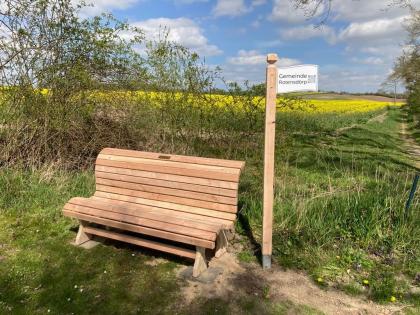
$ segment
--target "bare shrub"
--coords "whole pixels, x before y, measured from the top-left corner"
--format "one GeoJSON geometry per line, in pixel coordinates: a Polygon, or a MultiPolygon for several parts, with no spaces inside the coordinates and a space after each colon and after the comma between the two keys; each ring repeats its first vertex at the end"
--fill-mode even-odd
{"type": "Polygon", "coordinates": [[[255,149],[250,137],[259,137],[262,130],[262,108],[254,104],[251,97],[231,91],[230,101],[221,105],[220,99],[213,94],[215,82],[219,77],[219,69],[210,69],[200,59],[198,55],[175,43],[168,41],[168,30],[163,29],[160,37],[155,40],[145,40],[142,31],[119,21],[108,15],[82,20],[77,13],[81,6],[73,6],[70,0],[31,1],[27,0],[6,0],[0,11],[2,28],[0,32],[0,83],[2,87],[0,102],[0,159],[2,165],[19,165],[27,167],[40,167],[45,164],[55,163],[67,168],[81,168],[92,164],[92,160],[104,146],[168,152],[230,157],[255,149]],[[145,52],[141,55],[137,52],[139,47],[145,52]]]}

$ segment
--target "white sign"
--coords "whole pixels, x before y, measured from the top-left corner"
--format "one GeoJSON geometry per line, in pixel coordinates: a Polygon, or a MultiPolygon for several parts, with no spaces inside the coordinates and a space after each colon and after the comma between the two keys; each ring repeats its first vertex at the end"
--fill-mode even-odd
{"type": "Polygon", "coordinates": [[[318,91],[318,65],[296,65],[298,66],[282,67],[278,67],[278,76],[277,93],[285,93],[301,91],[318,91]]]}

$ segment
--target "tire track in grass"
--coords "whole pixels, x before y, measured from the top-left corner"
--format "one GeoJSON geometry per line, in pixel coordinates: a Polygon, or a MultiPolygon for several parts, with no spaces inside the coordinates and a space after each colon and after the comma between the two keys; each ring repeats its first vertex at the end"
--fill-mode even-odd
{"type": "Polygon", "coordinates": [[[408,130],[408,127],[406,121],[402,121],[400,126],[401,130],[401,135],[404,141],[404,145],[407,152],[412,158],[413,156],[413,165],[420,173],[420,147],[415,140],[411,135],[408,130]]]}

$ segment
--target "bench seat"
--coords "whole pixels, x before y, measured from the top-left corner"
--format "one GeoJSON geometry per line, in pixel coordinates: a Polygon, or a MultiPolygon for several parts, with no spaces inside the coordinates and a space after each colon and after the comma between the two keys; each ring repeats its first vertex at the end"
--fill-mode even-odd
{"type": "Polygon", "coordinates": [[[106,148],[99,155],[95,165],[96,193],[90,198],[75,197],[68,201],[62,210],[65,216],[76,218],[81,222],[75,244],[79,245],[91,239],[91,234],[127,242],[195,259],[194,275],[198,276],[206,267],[205,249],[215,250],[217,258],[226,250],[227,241],[224,231],[232,229],[236,218],[239,176],[244,166],[244,162],[195,157],[106,148]],[[141,236],[153,237],[153,240],[141,236]],[[168,244],[164,239],[173,243],[168,244]]]}

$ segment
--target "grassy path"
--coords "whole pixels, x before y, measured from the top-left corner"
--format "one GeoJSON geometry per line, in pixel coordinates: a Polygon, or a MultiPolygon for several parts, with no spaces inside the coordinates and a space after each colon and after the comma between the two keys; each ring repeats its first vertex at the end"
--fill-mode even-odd
{"type": "MultiPolygon", "coordinates": [[[[419,296],[409,293],[418,286],[414,280],[420,267],[420,261],[416,253],[419,249],[420,230],[418,212],[419,202],[413,204],[412,218],[407,218],[404,209],[414,172],[410,157],[404,151],[400,131],[401,111],[391,109],[387,114],[381,113],[381,118],[358,123],[351,128],[317,129],[312,124],[307,132],[294,133],[291,147],[281,147],[276,166],[277,184],[275,214],[274,243],[275,257],[280,265],[304,270],[321,286],[338,288],[352,295],[366,296],[379,301],[405,300],[416,305],[420,303],[419,296]]],[[[255,195],[254,203],[249,203],[245,210],[255,237],[260,240],[260,208],[255,195]]]]}

